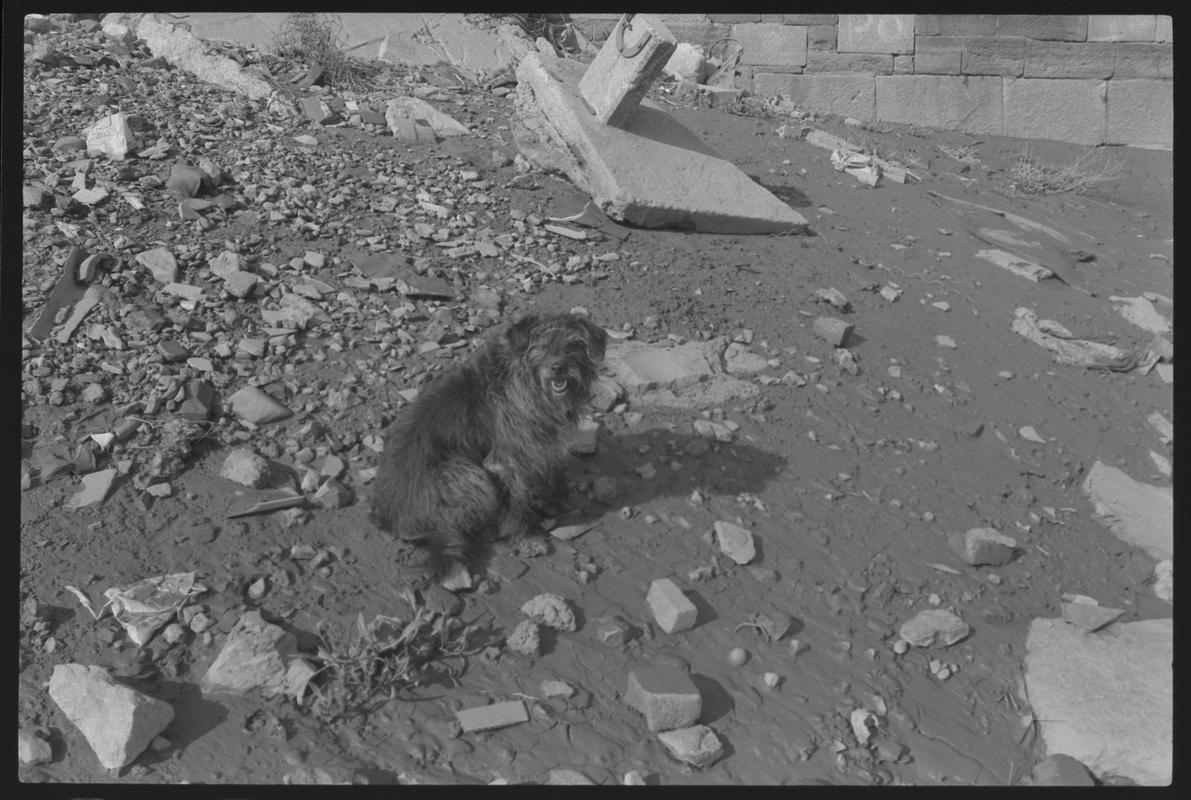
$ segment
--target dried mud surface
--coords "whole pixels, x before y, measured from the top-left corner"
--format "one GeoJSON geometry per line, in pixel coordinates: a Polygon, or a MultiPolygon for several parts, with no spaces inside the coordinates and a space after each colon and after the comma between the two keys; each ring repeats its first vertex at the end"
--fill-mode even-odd
{"type": "MultiPolygon", "coordinates": [[[[359,441],[390,417],[412,373],[381,369],[377,345],[334,325],[310,327],[280,359],[295,366],[270,385],[300,414],[240,437],[251,446],[273,441],[279,461],[292,463],[288,439],[316,446],[309,422],[343,434],[354,502],[287,527],[278,514],[225,518],[239,487],[218,476],[231,441],[220,433],[199,444],[168,496],[146,506],[128,479],[101,505],[66,510],[78,478],[37,481],[20,495],[20,596],[40,604],[56,645],[22,625],[18,724],[49,732],[53,761],[19,769],[23,781],[268,784],[321,768],[333,780],[378,783],[542,782],[553,769],[577,769],[598,783],[617,783],[634,768],[654,784],[1018,784],[1042,754],[1020,692],[1025,638],[1030,619],[1057,616],[1063,592],[1089,594],[1133,620],[1172,615],[1149,587],[1154,562],[1097,523],[1078,487],[1096,458],[1161,484],[1146,450],[1163,450],[1145,418],[1154,409],[1173,419],[1172,390],[1153,373],[1096,371],[1055,364],[1048,352],[1010,331],[1014,308],[1025,305],[1076,330],[1138,343],[1146,335],[1112,311],[1108,296],[1173,291],[1172,154],[1121,149],[1123,176],[1079,195],[1011,196],[1004,181],[1026,142],[899,129],[861,131],[827,119],[814,123],[912,167],[924,182],[866,187],[831,167],[828,151],[773,133],[782,120],[674,107],[678,120],[809,218],[811,235],[771,237],[632,230],[626,238],[559,239],[541,259],[617,251],[619,259],[570,283],[546,279],[508,258],[465,258],[446,265],[442,275],[469,290],[487,280],[505,293],[501,323],[523,311],[584,308],[607,329],[632,326],[642,340],[752,332],[751,350],[782,364],[761,374],[801,373],[807,385],[761,384],[758,398],[721,408],[740,427],[734,442],[702,447],[692,425],[699,411],[642,406],[640,421],[605,413],[596,455],[574,459],[569,473],[590,531],[533,559],[496,551],[489,592],[463,591],[461,617],[504,635],[521,620],[520,605],[542,591],[563,595],[577,612],[578,630],[547,636],[541,656],[471,657],[457,681],[426,684],[364,716],[324,724],[291,699],[204,697],[196,686],[236,619],[251,606],[307,635],[322,621],[348,631],[358,615],[401,614],[405,552],[366,520],[367,485],[352,476],[377,460],[359,441]],[[43,688],[55,664],[102,664],[176,708],[167,746],[110,775],[43,688]],[[213,643],[152,641],[139,651],[110,618],[95,623],[63,587],[102,589],[157,574],[196,569],[212,590],[201,598],[215,621],[213,643]],[[1055,279],[1034,284],[977,259],[959,207],[926,194],[928,189],[1052,225],[1096,258],[1073,266],[1093,297],[1055,279]],[[688,664],[725,755],[701,771],[676,762],[621,698],[634,663],[688,664]],[[955,610],[973,631],[951,647],[892,651],[902,621],[935,606],[955,610]],[[693,630],[667,635],[653,622],[644,597],[651,581],[667,575],[687,589],[700,614],[693,630]],[[992,526],[1018,540],[1018,557],[997,568],[966,566],[948,546],[947,533],[992,526]],[[461,734],[454,725],[455,709],[527,697],[530,721],[488,733],[461,734]],[[858,375],[842,370],[810,325],[822,313],[852,321],[858,375]],[[743,523],[754,532],[759,556],[746,567],[721,556],[709,534],[716,519],[743,523]],[[637,636],[624,648],[601,643],[595,622],[610,612],[628,620],[637,636]],[[771,610],[794,617],[792,632],[772,643],[744,622],[771,610]],[[286,556],[295,543],[341,550],[319,575],[286,556]],[[848,720],[854,708],[882,709],[873,739],[861,747],[848,720]],[[852,303],[846,315],[815,302],[816,288],[840,289],[852,303]],[[569,699],[540,697],[543,679],[565,680],[579,691],[569,699]],[[615,479],[614,495],[597,501],[589,488],[601,475],[615,479]],[[323,401],[350,376],[351,401],[333,408],[323,401]],[[245,588],[263,574],[271,582],[263,599],[249,600],[245,588]],[[972,163],[945,156],[938,145],[969,148],[972,163]],[[892,280],[904,293],[891,304],[875,291],[892,280]],[[955,668],[945,681],[931,674],[932,658],[955,668]],[[688,581],[691,570],[715,563],[711,578],[688,581]],[[1017,434],[1029,424],[1047,440],[1036,444],[1017,434]],[[749,652],[742,667],[727,661],[734,646],[749,652]],[[576,576],[586,562],[597,568],[590,582],[576,576]]],[[[431,144],[402,144],[387,134],[266,118],[245,122],[266,146],[230,167],[240,185],[298,176],[324,198],[342,189],[344,167],[399,168],[414,181],[467,167],[492,182],[491,226],[506,231],[511,209],[545,217],[575,212],[586,200],[564,181],[540,173],[516,182],[514,165],[492,166],[493,148],[512,154],[507,99],[480,90],[451,91],[440,108],[472,125],[477,135],[431,144]],[[317,149],[290,147],[292,135],[316,135],[317,149]]],[[[233,97],[176,72],[132,65],[68,68],[54,74],[79,85],[80,105],[52,108],[39,92],[47,73],[25,73],[27,169],[71,160],[42,151],[57,136],[82,130],[93,115],[81,102],[124,69],[154,92],[168,82],[187,108],[141,107],[159,94],[121,99],[126,109],[178,127],[233,97]]],[[[369,209],[366,179],[332,212],[349,223],[336,239],[261,220],[253,258],[281,263],[308,250],[341,256],[352,229],[409,225],[369,209]]],[[[117,227],[137,243],[189,241],[213,255],[242,234],[222,223],[205,232],[180,223],[165,200],[134,220],[82,219],[103,249],[117,227]]],[[[59,407],[25,396],[22,420],[33,440],[76,443],[95,412],[72,395],[59,407]]],[[[25,228],[24,283],[30,287],[53,277],[67,246],[43,214],[25,228]]],[[[215,157],[241,129],[206,119],[189,158],[215,157]]],[[[257,302],[209,294],[241,317],[215,335],[234,342],[257,302]]],[[[1036,158],[1070,163],[1082,148],[1031,142],[1036,158]]],[[[467,318],[467,302],[414,301],[420,313],[457,306],[467,318]]],[[[79,333],[58,361],[101,345],[79,333]]],[[[346,267],[329,265],[316,276],[334,286],[346,267]]],[[[415,356],[426,375],[452,361],[415,356]]],[[[171,160],[131,164],[158,173],[171,160]]],[[[27,304],[26,331],[42,306],[27,304]]],[[[34,441],[21,452],[26,472],[34,441]]]]}

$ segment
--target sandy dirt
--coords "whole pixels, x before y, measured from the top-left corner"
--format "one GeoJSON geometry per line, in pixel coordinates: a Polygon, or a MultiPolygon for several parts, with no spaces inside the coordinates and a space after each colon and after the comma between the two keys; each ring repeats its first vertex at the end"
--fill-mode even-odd
{"type": "MultiPolygon", "coordinates": [[[[35,450],[57,444],[70,459],[79,440],[116,419],[110,403],[84,404],[78,371],[123,380],[70,359],[103,345],[77,332],[71,345],[26,346],[24,380],[38,355],[52,354],[58,375],[76,380],[61,406],[24,395],[22,467],[32,484],[20,494],[20,660],[18,725],[48,735],[54,759],[20,768],[21,781],[162,783],[397,782],[545,782],[553,769],[576,769],[598,783],[619,783],[633,769],[655,784],[818,784],[1008,785],[1022,782],[1042,755],[1021,690],[1025,634],[1031,618],[1057,616],[1063,592],[1088,594],[1132,620],[1172,616],[1149,586],[1155,562],[1096,522],[1079,484],[1095,459],[1164,485],[1146,451],[1168,452],[1145,420],[1154,409],[1173,419],[1173,391],[1157,376],[1055,364],[1050,353],[1009,329],[1021,305],[1078,333],[1136,346],[1150,337],[1114,312],[1109,296],[1173,295],[1172,154],[1115,148],[1123,173],[1080,194],[1024,195],[1009,188],[1010,173],[1027,143],[1036,159],[1069,164],[1083,147],[897,128],[858,129],[835,119],[802,119],[914,170],[923,181],[869,187],[832,168],[829,151],[774,133],[788,119],[668,106],[677,119],[810,220],[808,236],[735,236],[640,230],[524,251],[545,260],[616,252],[567,283],[537,275],[529,292],[511,275],[533,274],[512,258],[461,258],[442,273],[469,292],[486,281],[503,289],[502,324],[524,311],[586,308],[596,322],[646,341],[751,333],[750,351],[781,363],[758,375],[801,374],[806,384],[760,382],[757,398],[699,410],[634,405],[602,415],[598,452],[570,464],[577,514],[595,527],[538,558],[518,557],[498,547],[484,588],[461,591],[461,619],[481,625],[498,647],[468,658],[456,680],[427,681],[364,715],[327,722],[290,698],[204,696],[197,685],[241,614],[253,607],[299,634],[299,648],[312,654],[320,622],[347,633],[359,615],[403,614],[409,552],[367,521],[368,486],[357,474],[377,463],[362,437],[378,432],[400,403],[397,396],[454,360],[410,355],[406,372],[378,368],[395,359],[361,334],[374,321],[360,313],[310,327],[274,365],[293,364],[267,386],[300,414],[249,432],[226,417],[194,450],[166,496],[149,503],[129,475],[102,504],[67,510],[78,476],[40,480],[30,464],[35,450]],[[44,689],[54,665],[97,664],[176,709],[164,743],[119,772],[107,772],[44,689]],[[248,490],[219,477],[222,460],[237,441],[291,467],[299,445],[344,457],[354,500],[344,509],[310,508],[306,521],[287,526],[281,513],[226,518],[233,501],[248,490]],[[64,587],[101,592],[154,574],[198,570],[214,635],[136,647],[109,616],[96,623],[64,587]],[[703,697],[702,723],[716,730],[725,754],[700,770],[676,762],[622,699],[629,670],[642,661],[686,665],[703,697]],[[1051,225],[1091,259],[1060,264],[1068,280],[1029,281],[974,257],[987,213],[929,194],[927,190],[1051,225]],[[540,658],[500,648],[527,599],[545,591],[563,596],[577,613],[578,630],[546,635],[540,658]],[[972,631],[952,647],[893,651],[902,622],[928,607],[954,610],[972,631]],[[1018,556],[1001,567],[967,567],[948,546],[948,533],[991,526],[1018,540],[1018,556]],[[700,613],[693,630],[667,635],[653,621],[644,597],[653,579],[670,576],[685,589],[700,613]],[[454,711],[521,697],[531,720],[492,732],[460,733],[454,711]],[[710,536],[715,520],[739,522],[754,532],[758,555],[747,567],[724,558],[710,536]],[[832,347],[811,332],[820,314],[853,322],[856,375],[838,366],[832,347]],[[692,428],[702,410],[740,425],[734,442],[707,444],[692,428]],[[791,632],[774,642],[744,622],[773,610],[793,616],[791,632]],[[636,634],[623,648],[599,641],[598,619],[619,614],[636,634]],[[319,570],[288,557],[294,544],[337,550],[319,570]],[[858,707],[876,712],[875,734],[862,746],[848,720],[858,707]],[[849,298],[848,313],[818,302],[814,291],[833,286],[849,298]],[[578,691],[568,699],[541,697],[542,680],[564,680],[578,691]],[[612,495],[596,499],[591,486],[600,477],[615,479],[612,495]],[[332,407],[327,392],[346,383],[351,399],[332,407]],[[269,587],[258,601],[246,591],[262,575],[269,587]],[[955,673],[943,681],[931,672],[932,658],[955,673]],[[902,290],[894,303],[877,292],[891,282],[902,290]],[[741,667],[727,661],[736,646],[749,654],[741,667]],[[1021,427],[1032,426],[1046,443],[1022,439],[1021,427]]],[[[353,164],[373,176],[397,164],[413,185],[446,184],[452,170],[473,169],[492,182],[484,225],[519,236],[509,212],[552,217],[576,212],[587,199],[562,179],[491,162],[493,148],[512,154],[507,98],[469,88],[436,105],[473,126],[479,135],[415,146],[379,132],[257,117],[250,135],[205,119],[210,148],[175,155],[217,158],[234,141],[236,187],[296,174],[322,198],[335,193],[353,164]],[[244,140],[270,140],[255,160],[242,154],[244,140]],[[288,146],[302,132],[319,138],[315,151],[288,146]]],[[[151,118],[209,113],[232,96],[177,73],[132,66],[25,68],[26,170],[73,161],[48,151],[57,136],[79,132],[95,114],[80,102],[129,69],[154,92],[123,107],[151,118]],[[37,92],[48,74],[79,83],[80,108],[49,107],[37,92]],[[170,81],[182,107],[148,108],[170,81]]],[[[205,232],[182,224],[161,188],[145,214],[109,207],[83,222],[102,251],[118,229],[143,249],[156,241],[195,243],[211,255],[246,235],[224,222],[205,232]]],[[[342,256],[352,227],[375,230],[412,224],[371,209],[367,179],[331,214],[350,222],[342,237],[305,235],[262,221],[242,253],[279,264],[308,250],[342,256]]],[[[47,210],[26,210],[24,284],[32,288],[54,277],[67,248],[47,210]]],[[[204,321],[233,307],[240,318],[215,331],[215,339],[237,340],[260,302],[210,293],[204,321]]],[[[149,455],[161,441],[146,432],[100,457],[99,467],[149,455]]],[[[445,307],[468,319],[469,302],[413,301],[421,315],[445,307]]],[[[171,159],[127,162],[146,173],[167,174],[171,159]]],[[[345,265],[306,273],[339,288],[345,265]]],[[[45,292],[25,303],[26,332],[45,304],[45,292]]],[[[365,309],[401,305],[393,290],[365,309]]],[[[140,308],[154,299],[144,292],[119,301],[140,308]]],[[[203,282],[196,262],[179,280],[203,282]]],[[[91,169],[106,176],[115,168],[100,157],[91,169]]],[[[318,304],[334,315],[334,292],[318,304]]],[[[183,361],[172,372],[196,378],[183,361]]]]}

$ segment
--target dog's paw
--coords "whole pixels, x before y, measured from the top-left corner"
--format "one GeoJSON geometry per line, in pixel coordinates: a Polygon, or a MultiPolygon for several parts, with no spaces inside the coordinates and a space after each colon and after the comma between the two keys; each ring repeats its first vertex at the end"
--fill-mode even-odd
{"type": "Polygon", "coordinates": [[[532,558],[547,555],[550,551],[550,546],[548,542],[543,536],[532,535],[523,538],[515,542],[513,548],[516,555],[523,557],[532,558]]]}

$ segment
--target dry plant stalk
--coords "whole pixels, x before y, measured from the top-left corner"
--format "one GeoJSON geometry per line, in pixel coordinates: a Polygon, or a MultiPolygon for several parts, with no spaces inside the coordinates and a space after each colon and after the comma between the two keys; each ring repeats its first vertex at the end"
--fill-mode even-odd
{"type": "Polygon", "coordinates": [[[1028,147],[1023,150],[1016,166],[1010,172],[1011,187],[1025,194],[1081,193],[1093,185],[1118,178],[1122,171],[1122,161],[1106,153],[1101,160],[1094,149],[1088,149],[1069,165],[1061,166],[1034,160],[1028,147]]]}
{"type": "Polygon", "coordinates": [[[337,15],[305,12],[288,13],[274,36],[274,51],[277,55],[302,58],[312,65],[317,64],[322,67],[326,82],[330,85],[340,87],[355,87],[362,82],[365,71],[364,65],[346,55],[342,50],[344,39],[341,22],[337,15]]]}
{"type": "Polygon", "coordinates": [[[343,643],[330,640],[325,624],[320,626],[321,644],[315,657],[321,664],[317,674],[325,677],[319,684],[310,684],[317,694],[310,708],[314,714],[330,721],[352,713],[366,713],[374,707],[397,697],[398,693],[444,673],[453,680],[458,672],[443,659],[470,655],[466,640],[476,627],[455,617],[446,617],[419,604],[413,592],[406,588],[401,595],[414,610],[413,618],[405,622],[393,616],[378,615],[366,623],[362,611],[357,615],[355,635],[343,643]]]}

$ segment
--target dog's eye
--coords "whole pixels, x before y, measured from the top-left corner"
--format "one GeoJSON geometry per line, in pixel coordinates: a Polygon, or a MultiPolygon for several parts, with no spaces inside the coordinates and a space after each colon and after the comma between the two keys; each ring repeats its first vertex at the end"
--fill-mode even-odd
{"type": "Polygon", "coordinates": [[[564,392],[569,381],[565,378],[555,378],[551,380],[551,387],[554,392],[559,393],[564,392]]]}

